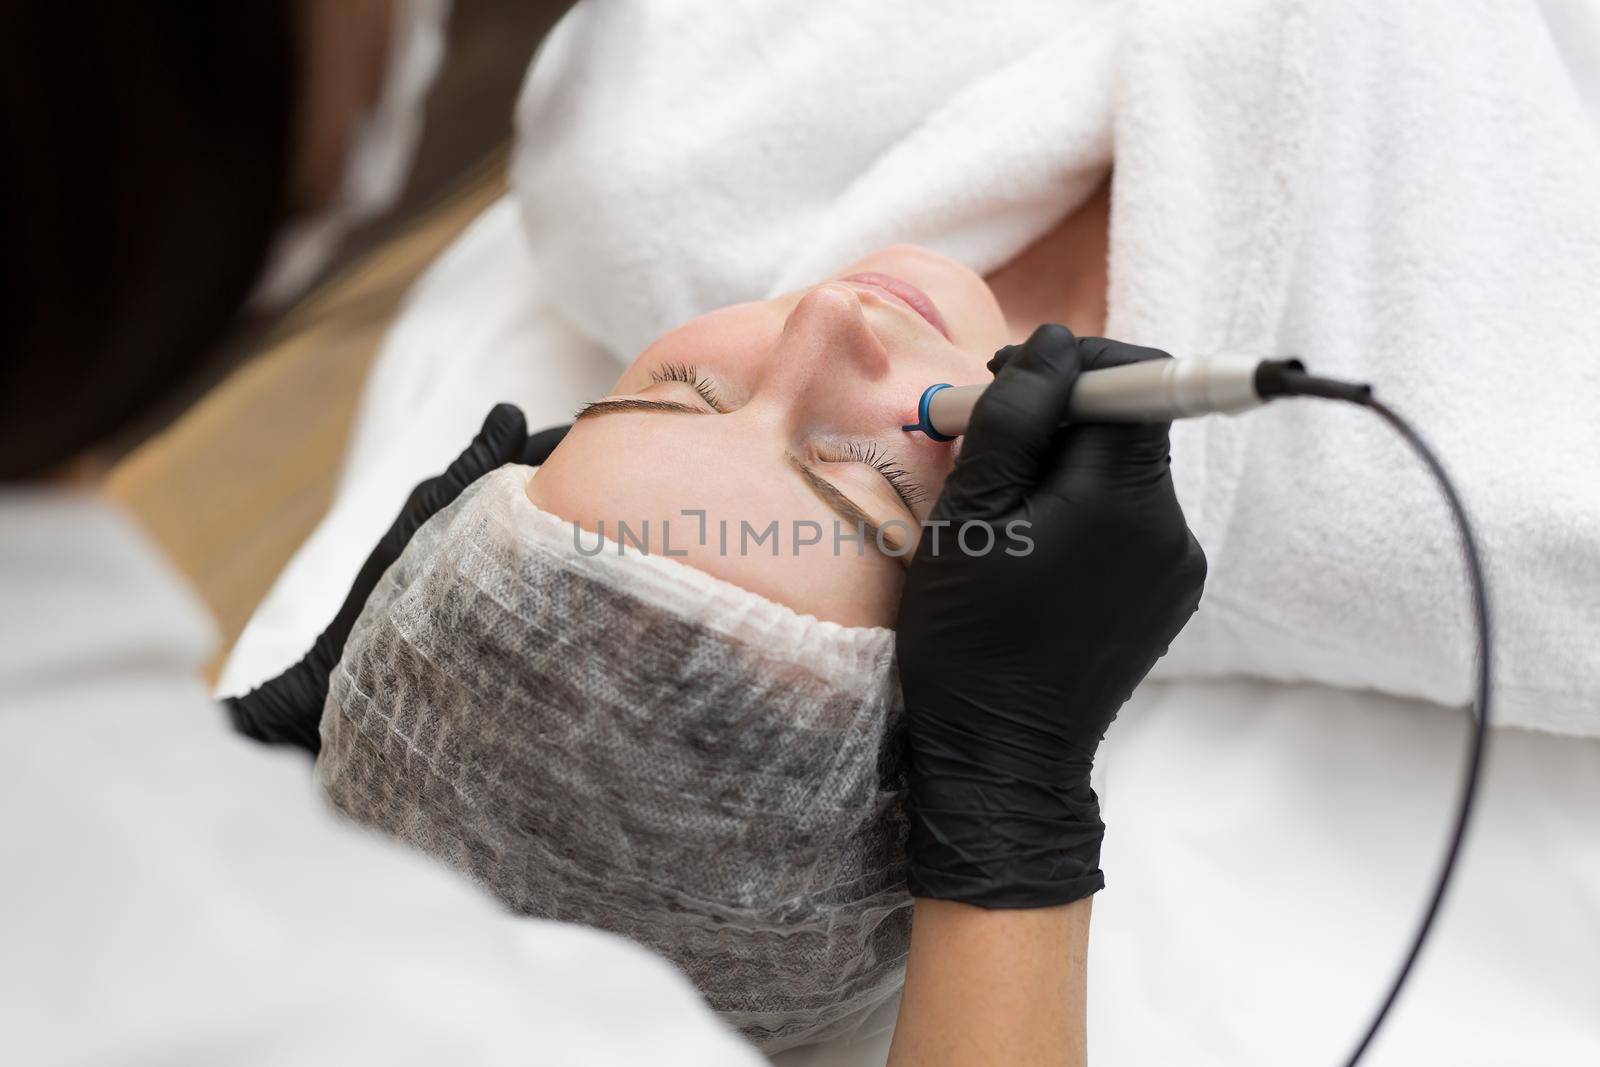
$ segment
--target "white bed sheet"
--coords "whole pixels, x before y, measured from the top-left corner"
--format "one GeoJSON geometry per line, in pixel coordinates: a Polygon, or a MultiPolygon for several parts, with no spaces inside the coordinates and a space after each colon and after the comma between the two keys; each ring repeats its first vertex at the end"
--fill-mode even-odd
{"type": "MultiPolygon", "coordinates": [[[[1339,1063],[1396,967],[1440,855],[1466,738],[1466,713],[1371,693],[1242,682],[1150,684],[1136,694],[1103,750],[1098,775],[1109,832],[1103,859],[1109,886],[1096,900],[1091,944],[1090,1045],[1097,1065],[1339,1063]]],[[[1485,790],[1459,879],[1427,954],[1369,1062],[1407,1067],[1600,1064],[1600,742],[1504,730],[1496,735],[1485,790]]],[[[422,281],[398,321],[373,374],[338,500],[251,621],[224,672],[220,692],[239,692],[296,659],[335,610],[355,569],[417,479],[437,469],[465,444],[489,405],[504,398],[523,404],[534,427],[557,422],[613,381],[617,364],[572,333],[538,302],[537,276],[522,247],[514,206],[503,200],[478,220],[422,281]]],[[[888,1041],[885,1033],[857,1043],[784,1054],[784,1067],[882,1064],[888,1041]]]]}

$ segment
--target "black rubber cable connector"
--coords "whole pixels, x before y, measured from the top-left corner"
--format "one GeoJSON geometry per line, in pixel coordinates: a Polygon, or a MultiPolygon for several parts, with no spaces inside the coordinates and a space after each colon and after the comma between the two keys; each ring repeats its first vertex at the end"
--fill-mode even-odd
{"type": "Polygon", "coordinates": [[[1281,360],[1263,360],[1258,367],[1254,380],[1255,391],[1263,400],[1287,396],[1316,397],[1342,400],[1361,405],[1369,405],[1373,396],[1372,386],[1362,383],[1354,383],[1311,375],[1297,358],[1281,360]]]}
{"type": "Polygon", "coordinates": [[[1314,397],[1341,400],[1371,409],[1394,428],[1423,462],[1438,485],[1451,511],[1471,588],[1477,647],[1475,697],[1476,723],[1461,780],[1455,815],[1447,846],[1423,916],[1416,929],[1404,959],[1383,1000],[1345,1065],[1355,1067],[1365,1054],[1399,996],[1432,929],[1458,861],[1478,790],[1488,744],[1492,684],[1491,631],[1487,583],[1475,536],[1463,503],[1443,466],[1418,432],[1392,409],[1377,399],[1370,385],[1310,375],[1298,360],[1263,361],[1254,382],[1262,399],[1278,397],[1314,397]]]}

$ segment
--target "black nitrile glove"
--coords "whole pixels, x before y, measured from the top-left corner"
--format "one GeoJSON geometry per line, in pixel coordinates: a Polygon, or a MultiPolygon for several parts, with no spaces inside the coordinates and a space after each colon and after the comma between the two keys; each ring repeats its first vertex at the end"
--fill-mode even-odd
{"type": "MultiPolygon", "coordinates": [[[[1096,748],[1122,705],[1197,609],[1207,565],[1177,502],[1169,469],[1168,424],[1061,424],[1079,372],[1170,356],[1102,338],[1077,338],[1063,327],[1048,325],[996,356],[997,378],[975,407],[958,460],[930,517],[950,527],[925,531],[907,577],[897,628],[897,657],[908,716],[911,893],[990,907],[1037,907],[1068,903],[1102,888],[1099,854],[1104,828],[1089,779],[1096,748]],[[994,549],[981,555],[963,552],[955,534],[967,522],[991,527],[994,549]],[[1030,552],[1014,534],[1019,528],[1032,543],[1030,552]]],[[[980,549],[988,538],[974,529],[966,543],[980,549]]]]}
{"type": "Polygon", "coordinates": [[[236,730],[259,741],[295,744],[315,754],[320,748],[319,728],[332,670],[341,657],[351,629],[384,572],[396,561],[419,527],[454,500],[474,481],[510,462],[541,463],[565,433],[566,427],[553,428],[529,437],[522,411],[512,404],[499,404],[488,414],[477,437],[444,472],[417,485],[396,520],[363,564],[339,612],[299,662],[243,697],[228,697],[225,702],[236,730]]]}

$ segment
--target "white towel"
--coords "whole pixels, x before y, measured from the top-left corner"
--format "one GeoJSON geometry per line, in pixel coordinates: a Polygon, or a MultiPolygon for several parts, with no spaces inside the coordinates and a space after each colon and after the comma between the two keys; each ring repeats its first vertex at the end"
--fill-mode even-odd
{"type": "MultiPolygon", "coordinates": [[[[1600,736],[1600,298],[1600,141],[1565,57],[1593,53],[1554,38],[1535,2],[1243,0],[983,4],[914,2],[733,5],[721,0],[615,0],[576,9],[548,45],[523,92],[515,175],[531,252],[557,307],[604,346],[624,356],[696,312],[810,281],[871,248],[903,239],[927,244],[987,271],[1005,262],[1077,205],[1114,157],[1109,335],[1186,354],[1234,350],[1301,355],[1315,371],[1371,381],[1437,445],[1477,520],[1493,581],[1500,723],[1600,736]]],[[[1159,669],[1168,676],[1252,675],[1377,689],[1454,704],[1468,700],[1472,648],[1466,593],[1447,513],[1418,464],[1371,414],[1298,400],[1238,419],[1190,421],[1174,427],[1174,468],[1181,499],[1213,566],[1202,610],[1159,669]]],[[[1558,4],[1566,33],[1595,34],[1596,18],[1558,4]]]]}

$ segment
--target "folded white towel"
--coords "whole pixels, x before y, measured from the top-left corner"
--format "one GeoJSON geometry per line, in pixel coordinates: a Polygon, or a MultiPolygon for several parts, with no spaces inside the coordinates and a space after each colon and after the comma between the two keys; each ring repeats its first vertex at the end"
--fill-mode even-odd
{"type": "MultiPolygon", "coordinates": [[[[920,241],[986,271],[1000,265],[1073,209],[1115,157],[1109,334],[1184,354],[1226,351],[1297,354],[1322,373],[1370,380],[1438,446],[1480,525],[1495,590],[1501,723],[1600,735],[1600,420],[1600,141],[1563,56],[1586,52],[1554,41],[1538,4],[1527,2],[1245,0],[1046,3],[810,3],[802,10],[702,1],[665,5],[618,0],[577,9],[547,46],[524,89],[515,173],[532,254],[558,307],[604,346],[625,355],[697,312],[806,282],[885,242],[920,241]]],[[[1174,428],[1174,468],[1181,499],[1213,566],[1203,609],[1160,667],[1168,675],[1250,674],[1367,687],[1454,704],[1468,700],[1472,646],[1467,601],[1447,514],[1419,467],[1372,415],[1300,400],[1239,419],[1191,421],[1174,428]]],[[[1595,21],[1567,12],[1565,26],[1593,30],[1595,21]]]]}

